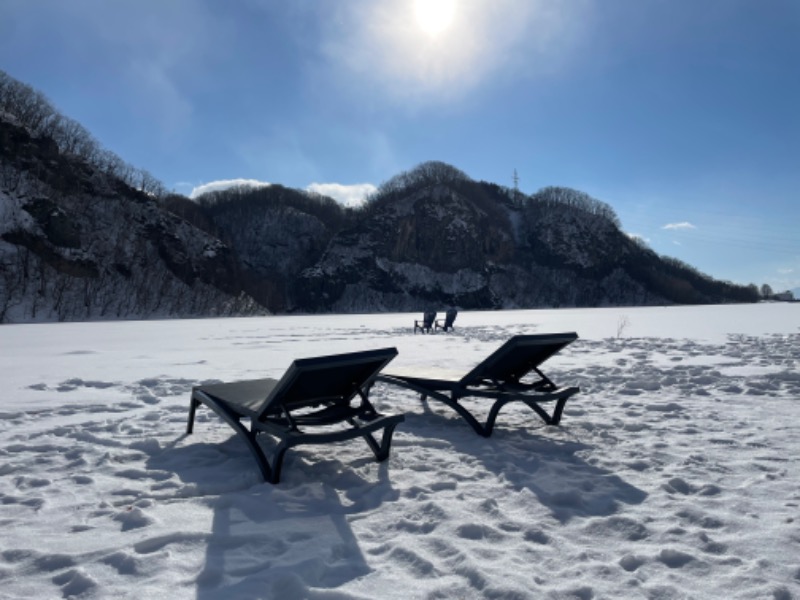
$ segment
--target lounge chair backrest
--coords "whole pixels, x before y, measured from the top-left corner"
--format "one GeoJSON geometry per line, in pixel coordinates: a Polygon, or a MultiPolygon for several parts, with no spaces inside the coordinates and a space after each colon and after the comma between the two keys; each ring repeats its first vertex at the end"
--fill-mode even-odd
{"type": "Polygon", "coordinates": [[[437,313],[433,311],[428,311],[423,313],[423,321],[424,327],[430,329],[433,325],[437,313]]]}
{"type": "Polygon", "coordinates": [[[462,384],[469,385],[485,380],[500,382],[511,382],[518,381],[573,341],[578,337],[576,333],[564,333],[562,334],[527,335],[518,335],[511,338],[493,353],[460,380],[462,384]]]}
{"type": "Polygon", "coordinates": [[[446,316],[444,325],[446,329],[452,327],[458,312],[457,309],[451,308],[446,311],[446,316]]]}
{"type": "Polygon", "coordinates": [[[279,411],[281,407],[294,408],[315,404],[323,400],[346,403],[350,401],[356,394],[376,377],[382,368],[398,354],[396,348],[384,348],[375,350],[295,360],[272,390],[259,411],[261,416],[279,411]]]}

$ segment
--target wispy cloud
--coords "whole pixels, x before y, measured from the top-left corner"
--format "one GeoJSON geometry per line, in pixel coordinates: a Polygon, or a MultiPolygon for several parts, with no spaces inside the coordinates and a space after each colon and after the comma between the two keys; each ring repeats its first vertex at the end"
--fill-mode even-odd
{"type": "Polygon", "coordinates": [[[175,192],[186,195],[189,195],[194,188],[196,187],[194,183],[186,181],[178,181],[172,184],[172,188],[175,192]]]}
{"type": "Polygon", "coordinates": [[[200,2],[192,0],[175,0],[159,3],[125,2],[97,2],[93,0],[72,0],[68,2],[46,2],[47,10],[57,12],[47,20],[59,24],[58,43],[92,64],[90,69],[105,74],[117,86],[122,85],[125,94],[111,101],[131,105],[140,118],[157,121],[161,134],[167,137],[180,133],[191,126],[194,111],[188,81],[200,81],[207,76],[208,58],[217,55],[231,29],[225,22],[200,2]]]}
{"type": "Polygon", "coordinates": [[[271,185],[270,183],[252,179],[240,179],[219,180],[203,184],[194,188],[189,195],[190,198],[195,199],[206,193],[224,190],[240,186],[257,188],[260,187],[267,187],[271,185]]]}
{"type": "Polygon", "coordinates": [[[361,206],[369,195],[377,191],[376,186],[367,183],[348,185],[333,183],[313,183],[306,187],[307,191],[327,196],[348,207],[361,206]]]}
{"type": "Polygon", "coordinates": [[[679,222],[677,223],[672,223],[664,225],[661,229],[668,230],[690,230],[697,229],[696,226],[689,222],[679,222]]]}
{"type": "Polygon", "coordinates": [[[340,82],[350,86],[355,78],[359,93],[363,94],[363,83],[371,84],[395,100],[417,104],[449,101],[487,83],[487,78],[497,76],[508,79],[536,76],[559,69],[582,39],[580,34],[592,5],[583,0],[555,4],[541,0],[471,0],[458,2],[450,27],[435,37],[430,37],[416,21],[413,2],[406,0],[383,0],[379,2],[355,1],[336,5],[336,14],[324,20],[321,43],[323,54],[328,62],[327,69],[342,75],[340,82]]]}

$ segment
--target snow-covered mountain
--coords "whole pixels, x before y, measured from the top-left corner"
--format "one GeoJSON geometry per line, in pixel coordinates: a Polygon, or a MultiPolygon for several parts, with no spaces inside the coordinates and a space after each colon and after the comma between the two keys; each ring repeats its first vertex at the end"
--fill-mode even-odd
{"type": "Polygon", "coordinates": [[[758,289],[716,281],[673,259],[661,257],[623,234],[612,208],[576,190],[550,187],[530,196],[486,182],[475,182],[458,169],[440,162],[426,162],[385,182],[363,208],[344,208],[329,198],[276,185],[214,192],[194,200],[168,193],[153,177],[106,151],[78,124],[59,114],[39,93],[0,72],[0,322],[225,315],[271,312],[354,312],[391,310],[527,308],[535,307],[679,304],[757,301],[758,289]]]}
{"type": "Polygon", "coordinates": [[[611,208],[578,191],[562,188],[547,188],[527,197],[485,182],[475,182],[446,163],[426,163],[386,184],[350,227],[334,236],[318,263],[302,272],[292,297],[297,307],[310,311],[419,310],[452,306],[467,308],[520,308],[565,306],[640,305],[753,301],[758,291],[715,281],[674,260],[662,258],[624,235],[611,208]]]}
{"type": "Polygon", "coordinates": [[[0,117],[0,322],[13,322],[123,318],[178,317],[264,313],[264,309],[242,290],[237,258],[223,242],[164,209],[156,198],[132,188],[113,175],[102,172],[80,155],[62,152],[51,138],[31,136],[27,128],[0,117]]]}

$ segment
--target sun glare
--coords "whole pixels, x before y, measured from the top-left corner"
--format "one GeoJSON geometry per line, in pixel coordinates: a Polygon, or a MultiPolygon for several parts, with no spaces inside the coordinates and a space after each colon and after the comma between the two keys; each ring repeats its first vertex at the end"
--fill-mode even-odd
{"type": "Polygon", "coordinates": [[[455,0],[415,0],[415,13],[418,24],[425,33],[434,37],[445,31],[452,22],[455,10],[455,0]]]}

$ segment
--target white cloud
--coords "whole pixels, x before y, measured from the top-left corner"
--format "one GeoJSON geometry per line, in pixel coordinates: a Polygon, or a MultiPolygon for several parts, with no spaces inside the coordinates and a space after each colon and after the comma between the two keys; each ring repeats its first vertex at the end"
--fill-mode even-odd
{"type": "Polygon", "coordinates": [[[679,222],[677,223],[671,223],[663,226],[662,229],[669,230],[687,230],[696,229],[696,226],[689,222],[679,222]]]}
{"type": "Polygon", "coordinates": [[[368,183],[346,185],[335,183],[312,183],[306,187],[307,191],[327,196],[332,198],[341,204],[348,207],[361,206],[369,195],[377,191],[376,186],[368,183]]]}
{"type": "MultiPolygon", "coordinates": [[[[315,183],[308,184],[306,191],[330,197],[341,204],[349,207],[360,206],[370,194],[376,192],[377,188],[373,184],[365,183],[348,185],[336,183],[315,183]]],[[[190,198],[195,199],[206,193],[224,190],[236,187],[249,187],[253,188],[268,187],[271,183],[253,179],[238,178],[214,181],[193,187],[189,195],[190,198]]]]}
{"type": "Polygon", "coordinates": [[[649,244],[651,240],[648,238],[640,234],[634,233],[626,232],[626,235],[631,239],[636,241],[640,241],[649,244]]]}
{"type": "Polygon", "coordinates": [[[241,186],[257,188],[260,187],[267,187],[271,185],[270,183],[252,179],[243,179],[238,179],[220,180],[211,182],[194,187],[188,197],[195,199],[206,193],[228,189],[241,186]]]}

